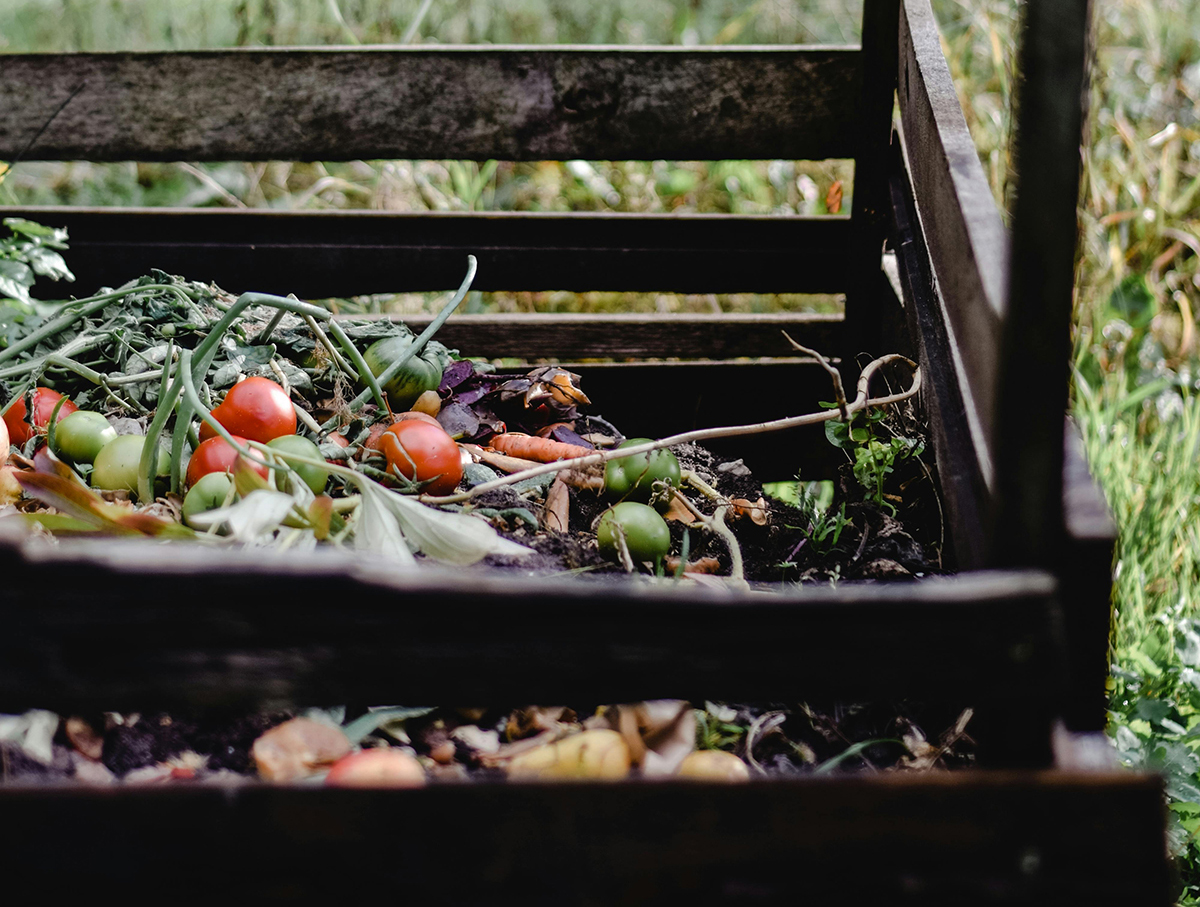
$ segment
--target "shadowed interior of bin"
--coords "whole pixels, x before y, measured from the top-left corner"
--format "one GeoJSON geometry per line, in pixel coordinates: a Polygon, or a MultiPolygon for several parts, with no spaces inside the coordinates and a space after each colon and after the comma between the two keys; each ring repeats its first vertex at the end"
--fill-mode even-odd
{"type": "MultiPolygon", "coordinates": [[[[14,155],[45,125],[25,158],[53,160],[212,160],[430,158],[528,160],[859,159],[869,138],[886,150],[891,88],[874,133],[864,112],[864,52],[857,48],[419,47],[381,50],[312,49],[9,57],[1,63],[0,103],[17,114],[0,125],[0,155],[14,155]]],[[[71,231],[70,263],[83,290],[119,284],[154,267],[229,289],[298,294],[303,298],[450,289],[461,280],[468,253],[479,259],[475,290],[847,294],[850,319],[899,308],[878,266],[883,233],[857,210],[868,203],[856,195],[852,216],[759,216],[707,214],[287,212],[254,210],[26,209],[24,215],[71,231]]],[[[623,432],[658,437],[695,427],[747,423],[818,410],[833,395],[828,375],[789,344],[782,333],[835,359],[849,352],[909,352],[906,340],[882,351],[850,337],[837,314],[655,316],[455,316],[438,337],[465,355],[557,360],[580,372],[600,413],[619,413],[623,432]]],[[[713,445],[720,453],[742,457],[764,480],[826,477],[838,461],[819,427],[713,445]]]]}

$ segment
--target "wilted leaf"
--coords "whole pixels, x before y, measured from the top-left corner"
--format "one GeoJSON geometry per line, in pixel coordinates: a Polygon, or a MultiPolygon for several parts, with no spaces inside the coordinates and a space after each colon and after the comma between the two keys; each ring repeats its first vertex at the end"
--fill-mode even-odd
{"type": "Polygon", "coordinates": [[[363,504],[370,498],[392,516],[400,531],[416,550],[437,561],[458,566],[471,565],[490,555],[520,557],[532,553],[530,549],[503,538],[485,521],[470,515],[441,511],[373,484],[364,486],[363,504]],[[368,496],[367,487],[372,489],[368,496]]]}
{"type": "Polygon", "coordinates": [[[355,514],[354,533],[354,544],[357,549],[372,552],[393,561],[400,569],[415,568],[415,560],[395,515],[389,506],[384,489],[374,483],[364,482],[360,485],[362,496],[355,514]]]}
{"type": "Polygon", "coordinates": [[[291,512],[295,502],[291,496],[281,492],[262,489],[253,491],[229,507],[220,508],[194,515],[189,519],[200,528],[210,528],[214,526],[225,526],[229,537],[235,540],[247,543],[261,542],[278,530],[283,521],[291,512]]]}
{"type": "Polygon", "coordinates": [[[132,512],[125,508],[105,502],[99,495],[75,481],[68,480],[56,475],[37,473],[29,471],[19,471],[14,474],[27,494],[60,511],[104,531],[120,534],[143,534],[153,536],[194,537],[194,533],[182,525],[145,514],[132,512]]]}

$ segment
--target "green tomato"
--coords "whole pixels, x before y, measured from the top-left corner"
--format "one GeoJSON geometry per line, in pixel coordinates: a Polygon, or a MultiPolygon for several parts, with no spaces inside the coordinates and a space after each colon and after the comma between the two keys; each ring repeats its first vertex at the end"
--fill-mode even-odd
{"type": "Polygon", "coordinates": [[[117,437],[117,432],[102,414],[90,411],[80,410],[69,414],[55,425],[54,452],[61,458],[73,463],[92,463],[104,446],[117,437]]]}
{"type": "MultiPolygon", "coordinates": [[[[412,359],[383,388],[393,409],[398,412],[409,409],[419,396],[427,390],[436,390],[442,379],[444,367],[442,358],[428,344],[412,359]]],[[[407,351],[412,342],[412,338],[400,336],[381,338],[366,349],[364,359],[374,375],[378,377],[407,351]]]]}
{"type": "MultiPolygon", "coordinates": [[[[605,463],[605,492],[608,497],[645,503],[650,501],[653,483],[659,480],[679,488],[681,477],[679,461],[669,449],[660,449],[655,451],[610,460],[605,463]]],[[[648,443],[651,439],[638,438],[625,440],[617,449],[648,443]]],[[[654,505],[661,510],[666,510],[670,499],[665,497],[654,505]]]]}
{"type": "Polygon", "coordinates": [[[228,473],[214,472],[202,476],[186,494],[182,507],[182,514],[184,522],[191,525],[192,516],[223,506],[235,484],[228,473]]]}
{"type": "MultiPolygon", "coordinates": [[[[91,479],[93,487],[106,490],[126,490],[136,495],[137,491],[139,462],[147,439],[140,435],[120,435],[106,444],[96,456],[91,479]]],[[[170,473],[170,453],[160,445],[158,449],[156,476],[164,476],[170,473]]]]}
{"type": "Polygon", "coordinates": [[[615,559],[619,557],[618,534],[623,535],[631,557],[636,562],[650,561],[656,563],[669,551],[671,542],[670,531],[662,517],[649,505],[627,501],[615,505],[604,512],[598,524],[597,535],[600,551],[607,557],[615,559]]]}
{"type": "MultiPolygon", "coordinates": [[[[289,453],[324,462],[324,458],[316,444],[304,437],[297,435],[286,435],[272,439],[267,445],[283,453],[289,453]]],[[[289,462],[288,464],[305,484],[316,494],[322,494],[331,473],[326,469],[305,464],[294,464],[289,462]]],[[[276,469],[276,479],[286,474],[276,469]]]]}

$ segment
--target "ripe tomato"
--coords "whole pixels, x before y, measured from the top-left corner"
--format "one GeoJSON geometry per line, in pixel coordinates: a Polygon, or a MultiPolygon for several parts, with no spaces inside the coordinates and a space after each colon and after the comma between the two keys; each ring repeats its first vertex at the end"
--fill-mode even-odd
{"type": "MultiPolygon", "coordinates": [[[[264,443],[284,435],[295,434],[297,422],[295,411],[287,394],[278,384],[264,377],[250,377],[235,385],[227,393],[224,401],[211,412],[214,418],[233,435],[264,443]]],[[[202,441],[216,436],[215,431],[204,422],[199,433],[202,441]]]]}
{"type": "MultiPolygon", "coordinates": [[[[232,473],[240,456],[239,452],[220,436],[201,442],[193,453],[188,463],[186,475],[186,484],[190,487],[196,484],[200,478],[211,473],[232,473]]],[[[251,461],[249,465],[265,479],[269,478],[269,472],[266,466],[251,461]]],[[[233,435],[234,439],[240,443],[245,444],[246,438],[233,435]]]]}
{"type": "Polygon", "coordinates": [[[395,421],[380,437],[379,446],[387,458],[388,471],[419,482],[432,481],[422,489],[427,493],[437,495],[451,493],[462,479],[463,471],[458,445],[440,426],[417,420],[395,421]]]}
{"type": "MultiPolygon", "coordinates": [[[[33,391],[33,415],[32,426],[27,419],[27,410],[24,395],[13,404],[3,417],[12,443],[22,447],[35,433],[43,432],[49,422],[55,406],[63,395],[48,388],[38,387],[33,391]]],[[[58,422],[79,409],[71,400],[66,400],[59,411],[58,422]]]]}

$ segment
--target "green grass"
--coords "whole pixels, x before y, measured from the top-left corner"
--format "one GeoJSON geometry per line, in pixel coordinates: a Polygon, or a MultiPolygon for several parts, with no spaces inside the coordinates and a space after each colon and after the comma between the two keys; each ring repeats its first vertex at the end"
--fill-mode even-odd
{"type": "MultiPolygon", "coordinates": [[[[1124,763],[1164,771],[1173,818],[1172,845],[1180,857],[1185,904],[1200,897],[1200,628],[1200,344],[1195,320],[1200,298],[1200,23],[1193,0],[1096,0],[1097,44],[1081,200],[1076,315],[1076,374],[1073,408],[1091,463],[1120,527],[1115,593],[1110,731],[1124,763]]],[[[832,182],[853,183],[848,162],[597,162],[525,164],[440,161],[375,161],[332,164],[91,164],[21,163],[0,186],[0,203],[23,204],[213,205],[294,208],[724,211],[773,214],[821,213],[832,182]]],[[[400,41],[412,29],[421,0],[143,0],[139,2],[11,0],[0,9],[0,51],[153,49],[400,41]]],[[[854,43],[862,2],[771,0],[624,0],[608,4],[581,0],[435,0],[413,34],[416,41],[554,43],[854,43]]],[[[936,0],[947,56],[980,157],[1002,208],[1011,194],[1009,149],[1012,49],[1019,7],[1015,0],[936,0]]],[[[474,307],[564,311],[831,308],[834,301],[802,298],[511,294],[472,300],[474,307]]],[[[400,297],[379,302],[407,310],[422,306],[424,297],[400,297]]]]}

